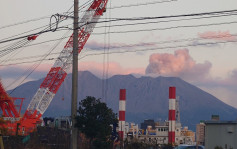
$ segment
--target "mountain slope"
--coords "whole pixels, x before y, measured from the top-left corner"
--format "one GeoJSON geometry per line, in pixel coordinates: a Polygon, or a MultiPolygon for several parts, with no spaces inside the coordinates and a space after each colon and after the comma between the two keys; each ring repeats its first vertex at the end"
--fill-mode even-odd
{"type": "MultiPolygon", "coordinates": [[[[201,120],[209,120],[212,114],[218,114],[222,120],[234,120],[237,116],[237,109],[234,108],[224,103],[213,96],[190,84],[178,78],[172,77],[159,77],[155,78],[147,77],[136,78],[131,75],[117,75],[110,78],[106,81],[103,81],[87,71],[83,72],[79,72],[78,83],[79,81],[78,90],[78,100],[84,99],[87,96],[94,96],[98,98],[102,98],[102,87],[104,83],[109,85],[103,90],[107,91],[107,98],[102,100],[118,114],[119,94],[119,89],[123,88],[127,89],[127,96],[126,117],[127,121],[139,123],[146,119],[151,118],[157,120],[161,119],[163,120],[168,119],[168,90],[169,86],[176,86],[176,90],[177,94],[180,98],[180,109],[181,121],[183,125],[188,126],[195,131],[195,125],[201,120]]],[[[61,87],[44,115],[45,116],[53,116],[70,115],[71,91],[71,74],[67,76],[67,77],[64,83],[61,87]]],[[[20,86],[13,92],[12,96],[26,98],[23,107],[23,111],[26,109],[29,102],[30,101],[43,80],[39,80],[26,83],[20,86]]]]}

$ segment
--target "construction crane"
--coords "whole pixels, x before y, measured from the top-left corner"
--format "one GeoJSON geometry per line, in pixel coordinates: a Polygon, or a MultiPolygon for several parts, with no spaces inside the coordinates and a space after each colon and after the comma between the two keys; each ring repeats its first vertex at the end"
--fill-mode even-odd
{"type": "MultiPolygon", "coordinates": [[[[16,110],[16,105],[14,105],[14,100],[6,92],[0,82],[0,107],[3,112],[3,118],[8,122],[4,126],[14,135],[15,131],[16,132],[21,135],[26,135],[32,132],[36,129],[36,125],[39,124],[41,117],[47,109],[58,90],[66,77],[68,72],[72,65],[72,61],[73,53],[72,54],[73,46],[73,34],[70,37],[53,66],[50,70],[31,101],[30,102],[23,116],[24,117],[20,117],[20,113],[16,110]],[[7,119],[8,116],[11,119],[7,119]]],[[[79,22],[80,25],[78,33],[78,53],[80,53],[91,34],[100,16],[102,16],[106,9],[106,5],[109,0],[94,0],[90,7],[85,12],[83,16],[79,22]]]]}

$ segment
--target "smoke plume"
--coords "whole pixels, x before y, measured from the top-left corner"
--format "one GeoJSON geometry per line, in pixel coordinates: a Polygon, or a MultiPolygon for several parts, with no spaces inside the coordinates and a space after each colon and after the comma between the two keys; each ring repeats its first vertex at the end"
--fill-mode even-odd
{"type": "Polygon", "coordinates": [[[189,52],[186,48],[182,50],[178,50],[173,54],[164,53],[162,54],[158,53],[156,54],[152,54],[150,57],[149,64],[146,69],[146,74],[152,74],[165,76],[169,76],[180,77],[183,79],[190,80],[206,78],[209,72],[211,67],[211,63],[207,61],[203,63],[196,63],[193,59],[189,54],[189,52]]]}

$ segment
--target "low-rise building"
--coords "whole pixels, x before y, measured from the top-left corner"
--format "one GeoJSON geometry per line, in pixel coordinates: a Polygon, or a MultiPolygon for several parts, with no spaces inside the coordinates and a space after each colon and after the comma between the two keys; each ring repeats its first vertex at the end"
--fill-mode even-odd
{"type": "MultiPolygon", "coordinates": [[[[138,129],[138,125],[136,125],[133,123],[131,123],[131,127],[126,129],[130,131],[127,132],[128,139],[130,140],[135,138],[140,141],[143,142],[154,144],[168,144],[169,121],[160,121],[158,122],[154,122],[155,126],[154,129],[152,126],[148,125],[147,126],[145,129],[138,129]]],[[[194,144],[195,142],[195,134],[193,131],[189,130],[188,131],[188,127],[181,128],[181,124],[177,124],[175,131],[175,143],[176,145],[183,144],[194,144]]]]}
{"type": "Polygon", "coordinates": [[[224,149],[237,149],[237,140],[236,142],[237,134],[237,121],[205,121],[205,148],[209,149],[213,149],[218,146],[218,147],[222,147],[224,149]]]}
{"type": "Polygon", "coordinates": [[[180,138],[180,144],[184,144],[193,145],[195,144],[195,132],[193,132],[193,131],[188,129],[188,127],[184,127],[181,131],[180,138]]]}

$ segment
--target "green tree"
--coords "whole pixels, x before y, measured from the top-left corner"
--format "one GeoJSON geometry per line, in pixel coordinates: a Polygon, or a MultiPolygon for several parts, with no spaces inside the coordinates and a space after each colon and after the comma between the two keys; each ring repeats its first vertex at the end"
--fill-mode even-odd
{"type": "Polygon", "coordinates": [[[108,108],[106,104],[99,101],[101,100],[94,97],[89,96],[85,98],[87,99],[82,100],[79,104],[78,115],[76,119],[77,119],[76,126],[82,134],[83,132],[89,140],[90,144],[90,148],[103,149],[110,148],[111,144],[112,146],[112,141],[110,140],[112,129],[110,125],[117,122],[118,121],[116,117],[117,117],[115,113],[113,113],[112,109],[108,108]]]}
{"type": "Polygon", "coordinates": [[[224,149],[220,146],[217,146],[213,149],[224,149]]]}

